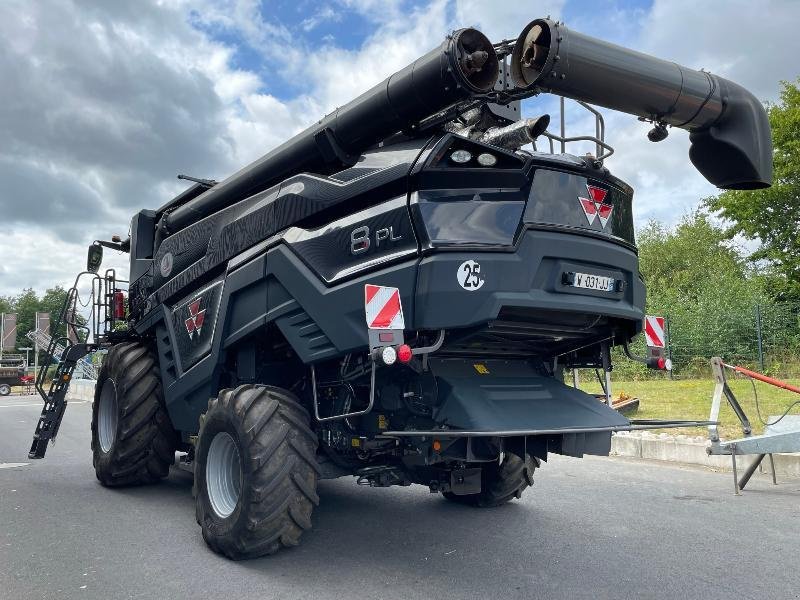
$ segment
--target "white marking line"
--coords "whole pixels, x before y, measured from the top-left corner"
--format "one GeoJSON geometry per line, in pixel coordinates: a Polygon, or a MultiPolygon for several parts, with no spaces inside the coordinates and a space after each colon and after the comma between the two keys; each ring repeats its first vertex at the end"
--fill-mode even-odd
{"type": "Polygon", "coordinates": [[[20,467],[29,465],[31,463],[0,463],[0,469],[7,469],[20,467]]]}
{"type": "MultiPolygon", "coordinates": [[[[0,408],[21,407],[37,407],[41,409],[42,405],[41,401],[36,403],[28,403],[16,404],[0,405],[0,408]]],[[[82,401],[68,401],[68,405],[77,404],[86,404],[92,401],[87,400],[82,401]]]]}

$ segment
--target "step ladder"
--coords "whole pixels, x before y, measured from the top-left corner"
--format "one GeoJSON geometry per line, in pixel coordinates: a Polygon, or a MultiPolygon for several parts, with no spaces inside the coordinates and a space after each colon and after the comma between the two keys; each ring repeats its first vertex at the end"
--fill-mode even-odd
{"type": "Polygon", "coordinates": [[[52,331],[57,332],[66,324],[68,335],[63,337],[53,337],[37,329],[29,338],[41,347],[46,348],[46,359],[40,367],[36,377],[36,390],[45,402],[33,436],[33,440],[28,456],[32,459],[44,458],[49,442],[55,442],[67,405],[66,397],[71,381],[76,375],[96,379],[97,373],[93,366],[83,359],[90,353],[113,344],[116,321],[113,306],[117,283],[114,270],[108,269],[103,277],[91,272],[82,272],[76,277],[75,284],[69,290],[59,318],[53,326],[52,331]],[[91,286],[90,302],[82,306],[91,306],[91,314],[86,322],[75,317],[79,297],[78,286],[88,278],[91,286]],[[48,367],[54,362],[58,365],[51,381],[47,383],[48,367]]]}
{"type": "MultiPolygon", "coordinates": [[[[55,373],[46,394],[43,389],[43,379],[37,376],[36,388],[45,401],[34,435],[33,441],[28,456],[32,459],[44,458],[48,442],[56,438],[67,404],[66,395],[77,365],[92,349],[90,345],[79,343],[68,346],[62,354],[55,373]]],[[[40,371],[40,373],[46,372],[46,364],[40,371]]]]}

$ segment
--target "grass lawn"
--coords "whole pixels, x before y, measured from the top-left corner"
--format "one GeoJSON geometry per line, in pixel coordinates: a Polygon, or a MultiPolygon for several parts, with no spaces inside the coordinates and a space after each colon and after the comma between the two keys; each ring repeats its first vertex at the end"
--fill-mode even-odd
{"type": "MultiPolygon", "coordinates": [[[[640,399],[639,410],[628,415],[631,419],[668,419],[707,420],[709,415],[714,384],[710,377],[706,380],[673,380],[621,381],[612,380],[612,394],[616,397],[621,393],[640,399]]],[[[776,388],[760,382],[755,383],[762,415],[767,421],[769,416],[782,414],[790,404],[800,399],[800,395],[776,388]]],[[[752,385],[748,379],[729,377],[729,385],[751,422],[755,434],[763,431],[763,426],[757,415],[752,385]]],[[[742,431],[737,418],[723,396],[720,412],[720,430],[722,439],[740,438],[742,431]]],[[[590,393],[603,393],[592,371],[581,371],[581,389],[590,393]]],[[[707,436],[706,428],[681,428],[683,429],[658,430],[676,434],[707,436]]],[[[793,408],[790,414],[800,414],[800,405],[793,408]]],[[[800,386],[800,380],[790,379],[788,383],[800,386]]],[[[570,381],[569,374],[565,380],[570,381]]]]}

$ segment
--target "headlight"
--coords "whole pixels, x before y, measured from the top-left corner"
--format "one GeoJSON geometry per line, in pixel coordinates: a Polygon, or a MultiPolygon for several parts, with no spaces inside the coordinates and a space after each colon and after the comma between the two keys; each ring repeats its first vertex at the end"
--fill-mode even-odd
{"type": "Polygon", "coordinates": [[[462,149],[454,151],[450,156],[450,159],[454,162],[459,164],[463,164],[468,162],[472,159],[472,155],[469,151],[462,149]]]}
{"type": "Polygon", "coordinates": [[[494,155],[487,153],[480,153],[477,158],[477,162],[482,166],[491,167],[497,164],[497,159],[494,155]]]}

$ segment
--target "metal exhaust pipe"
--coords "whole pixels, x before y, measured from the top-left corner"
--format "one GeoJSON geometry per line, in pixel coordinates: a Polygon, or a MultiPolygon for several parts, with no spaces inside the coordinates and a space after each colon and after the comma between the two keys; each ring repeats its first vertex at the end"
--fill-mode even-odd
{"type": "Polygon", "coordinates": [[[540,135],[546,131],[550,121],[550,116],[545,114],[537,118],[524,119],[503,127],[496,127],[488,129],[479,139],[480,141],[512,150],[516,150],[527,144],[535,141],[540,135]]]}
{"type": "Polygon", "coordinates": [[[722,189],[755,189],[769,187],[772,182],[772,147],[769,123],[764,107],[749,91],[730,81],[703,71],[698,71],[575,32],[550,19],[537,19],[528,24],[518,38],[512,54],[511,71],[516,86],[525,89],[537,89],[638,116],[658,124],[652,139],[663,139],[666,124],[690,131],[690,161],[708,181],[722,189]]]}

